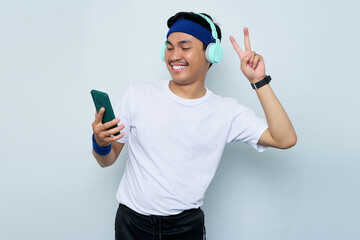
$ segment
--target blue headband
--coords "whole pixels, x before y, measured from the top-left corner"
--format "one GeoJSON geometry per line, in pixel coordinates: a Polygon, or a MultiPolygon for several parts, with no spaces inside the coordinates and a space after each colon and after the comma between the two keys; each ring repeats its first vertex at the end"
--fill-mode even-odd
{"type": "Polygon", "coordinates": [[[207,45],[211,43],[215,43],[215,41],[212,36],[212,32],[207,29],[199,24],[196,23],[185,19],[181,19],[181,20],[176,21],[173,25],[169,30],[166,37],[167,39],[169,35],[174,32],[181,32],[189,34],[193,36],[202,42],[206,45],[207,45]]]}

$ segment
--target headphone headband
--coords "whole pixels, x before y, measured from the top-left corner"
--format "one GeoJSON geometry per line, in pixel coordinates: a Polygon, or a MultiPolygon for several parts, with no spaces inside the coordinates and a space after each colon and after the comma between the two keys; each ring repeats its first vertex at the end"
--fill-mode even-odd
{"type": "Polygon", "coordinates": [[[218,36],[215,25],[211,19],[205,15],[198,13],[193,12],[195,13],[193,14],[196,14],[204,18],[209,24],[212,32],[212,36],[217,43],[219,41],[218,36]]]}

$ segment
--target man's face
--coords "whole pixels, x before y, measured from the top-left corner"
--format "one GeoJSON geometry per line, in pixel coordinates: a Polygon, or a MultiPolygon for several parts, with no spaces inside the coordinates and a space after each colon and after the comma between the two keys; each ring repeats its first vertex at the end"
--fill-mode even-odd
{"type": "Polygon", "coordinates": [[[203,43],[199,40],[191,35],[185,33],[179,32],[175,32],[170,34],[167,41],[167,48],[165,54],[165,60],[168,69],[174,81],[179,84],[189,84],[199,80],[204,79],[208,70],[210,63],[206,60],[205,56],[205,52],[203,49],[203,43]]]}

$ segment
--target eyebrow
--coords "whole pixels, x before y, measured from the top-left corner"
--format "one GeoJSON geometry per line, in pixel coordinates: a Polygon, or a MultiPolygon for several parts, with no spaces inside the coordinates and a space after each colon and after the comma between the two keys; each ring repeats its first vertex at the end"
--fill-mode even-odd
{"type": "MultiPolygon", "coordinates": [[[[182,45],[188,43],[192,44],[193,43],[189,40],[181,40],[183,41],[179,41],[178,44],[178,45],[182,45]]],[[[166,43],[172,46],[174,45],[170,42],[171,41],[166,40],[166,43]]]]}

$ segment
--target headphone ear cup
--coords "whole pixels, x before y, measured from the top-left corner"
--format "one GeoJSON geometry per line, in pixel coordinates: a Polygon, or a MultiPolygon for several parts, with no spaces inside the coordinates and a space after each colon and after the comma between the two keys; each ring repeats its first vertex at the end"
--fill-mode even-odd
{"type": "Polygon", "coordinates": [[[206,51],[206,59],[211,63],[217,63],[221,61],[223,56],[223,50],[220,44],[215,43],[211,43],[207,46],[206,51]]]}
{"type": "Polygon", "coordinates": [[[166,46],[166,41],[162,48],[161,53],[161,57],[163,62],[165,62],[165,58],[166,46]]]}

